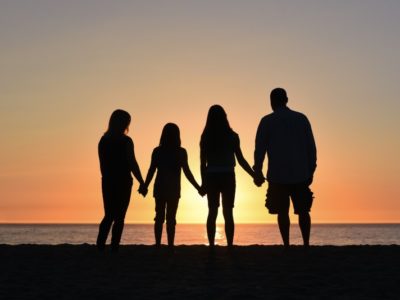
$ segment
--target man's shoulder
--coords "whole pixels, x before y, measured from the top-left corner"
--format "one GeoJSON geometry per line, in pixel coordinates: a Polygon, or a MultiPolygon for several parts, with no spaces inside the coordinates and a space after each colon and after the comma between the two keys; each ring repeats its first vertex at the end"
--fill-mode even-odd
{"type": "Polygon", "coordinates": [[[289,113],[293,114],[294,115],[299,118],[307,118],[305,114],[298,111],[293,110],[289,109],[288,108],[289,113]]]}
{"type": "Polygon", "coordinates": [[[264,123],[267,122],[275,117],[274,112],[273,112],[271,113],[270,113],[266,115],[261,118],[260,123],[264,123]]]}

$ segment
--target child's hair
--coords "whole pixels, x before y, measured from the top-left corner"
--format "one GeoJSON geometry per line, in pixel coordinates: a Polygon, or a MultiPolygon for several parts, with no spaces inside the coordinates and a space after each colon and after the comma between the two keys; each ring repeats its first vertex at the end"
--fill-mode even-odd
{"type": "Polygon", "coordinates": [[[225,147],[229,142],[231,138],[233,131],[230,126],[227,117],[226,113],[221,105],[213,105],[209,109],[205,127],[201,136],[201,141],[200,143],[201,147],[210,150],[215,149],[221,147],[225,147]]]}
{"type": "Polygon", "coordinates": [[[181,146],[180,133],[179,127],[176,124],[172,123],[167,123],[163,128],[160,140],[160,146],[163,147],[174,148],[178,148],[181,146]]]}
{"type": "Polygon", "coordinates": [[[126,131],[131,121],[131,117],[129,113],[123,110],[119,109],[117,109],[112,113],[109,121],[109,125],[106,133],[116,135],[125,134],[126,131]]]}

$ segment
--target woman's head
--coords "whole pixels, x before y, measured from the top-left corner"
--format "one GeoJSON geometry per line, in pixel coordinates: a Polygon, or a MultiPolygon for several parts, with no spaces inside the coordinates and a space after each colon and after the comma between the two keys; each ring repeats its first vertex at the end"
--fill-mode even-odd
{"type": "Polygon", "coordinates": [[[160,140],[160,146],[165,147],[173,148],[177,148],[181,146],[180,133],[179,127],[176,124],[172,123],[167,123],[163,128],[160,140]]]}
{"type": "Polygon", "coordinates": [[[116,109],[111,115],[108,128],[107,133],[112,134],[118,134],[116,135],[122,134],[120,135],[127,133],[131,120],[131,117],[129,113],[123,110],[119,109],[116,109]]]}

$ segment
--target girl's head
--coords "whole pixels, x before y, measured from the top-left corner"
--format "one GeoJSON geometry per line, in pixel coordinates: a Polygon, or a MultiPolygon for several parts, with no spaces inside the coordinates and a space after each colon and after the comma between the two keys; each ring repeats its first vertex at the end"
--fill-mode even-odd
{"type": "Polygon", "coordinates": [[[131,117],[129,113],[123,110],[119,109],[116,109],[111,115],[107,132],[109,134],[118,135],[122,135],[127,133],[129,129],[129,126],[131,121],[131,117]]]}
{"type": "Polygon", "coordinates": [[[164,147],[173,148],[177,148],[181,146],[180,133],[179,127],[176,124],[172,123],[167,123],[163,128],[160,140],[160,146],[164,147]]]}
{"type": "Polygon", "coordinates": [[[214,105],[209,108],[206,124],[202,134],[200,143],[202,148],[215,149],[222,148],[229,144],[231,139],[232,133],[233,132],[228,122],[227,115],[222,106],[218,105],[214,105]]]}
{"type": "Polygon", "coordinates": [[[227,115],[222,106],[218,105],[214,105],[209,108],[206,124],[205,129],[211,130],[222,131],[229,131],[231,130],[227,117],[227,115]]]}

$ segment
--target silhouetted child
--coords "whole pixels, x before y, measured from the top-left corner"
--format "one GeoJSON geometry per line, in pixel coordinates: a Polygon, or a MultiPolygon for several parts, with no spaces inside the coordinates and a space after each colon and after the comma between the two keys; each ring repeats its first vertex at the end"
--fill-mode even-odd
{"type": "Polygon", "coordinates": [[[140,192],[145,195],[155,172],[157,169],[153,195],[155,199],[155,210],[156,212],[154,230],[156,246],[160,246],[164,221],[166,218],[167,228],[168,246],[173,247],[175,234],[176,216],[180,195],[181,185],[181,168],[191,184],[200,192],[200,187],[189,168],[187,153],[185,149],[181,147],[180,132],[178,126],[172,123],[169,123],[164,126],[160,140],[160,145],[153,150],[150,167],[144,185],[139,188],[140,192]]]}
{"type": "Polygon", "coordinates": [[[131,118],[128,112],[118,109],[113,112],[110,118],[108,130],[102,137],[98,145],[98,150],[102,179],[102,190],[104,209],[104,217],[101,222],[99,227],[99,231],[96,244],[99,250],[104,250],[107,237],[112,225],[112,231],[111,248],[114,252],[118,250],[119,245],[124,225],[125,216],[130,200],[132,186],[133,182],[131,172],[142,186],[143,182],[142,176],[134,154],[134,145],[132,139],[127,135],[129,128],[131,118]]]}
{"type": "Polygon", "coordinates": [[[227,119],[227,115],[222,106],[218,105],[212,105],[209,110],[205,127],[201,137],[200,151],[202,186],[207,193],[209,211],[207,221],[207,233],[209,241],[210,249],[213,249],[215,243],[216,221],[220,204],[220,198],[222,198],[223,215],[225,222],[225,231],[228,247],[233,247],[234,231],[234,224],[233,211],[236,187],[235,170],[236,160],[243,169],[252,177],[254,177],[254,173],[250,166],[243,156],[240,144],[239,135],[233,131],[227,119]]]}

